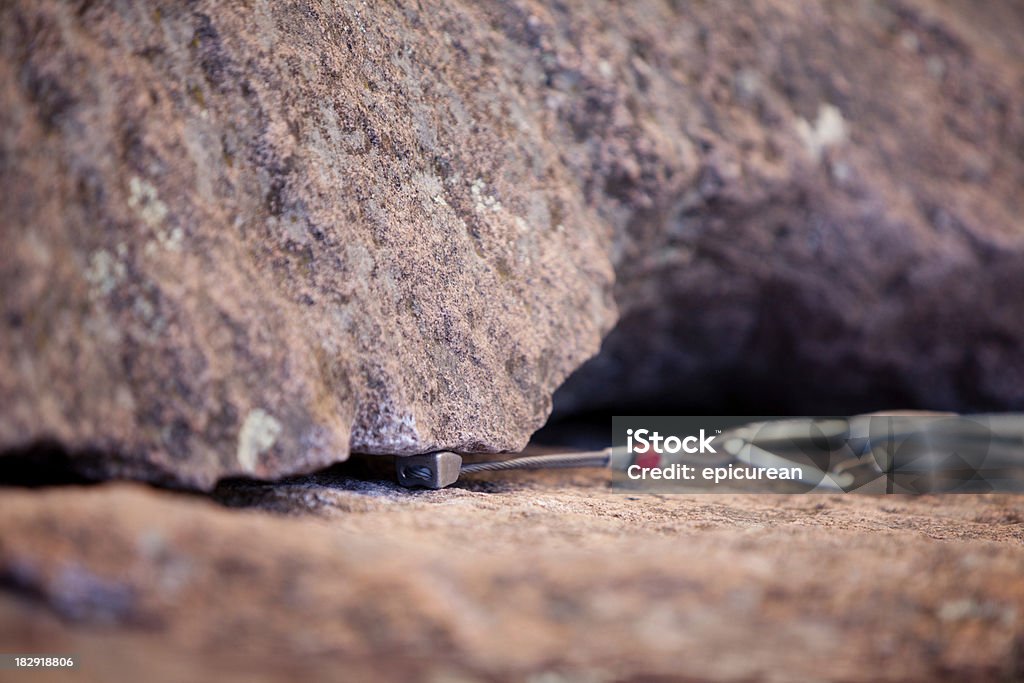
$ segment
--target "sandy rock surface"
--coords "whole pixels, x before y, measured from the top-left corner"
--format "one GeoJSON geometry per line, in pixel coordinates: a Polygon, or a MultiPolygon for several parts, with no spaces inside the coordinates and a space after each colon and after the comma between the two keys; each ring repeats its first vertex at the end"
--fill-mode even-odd
{"type": "Polygon", "coordinates": [[[914,498],[853,496],[625,495],[608,490],[600,472],[480,475],[438,492],[410,492],[344,468],[278,485],[228,484],[215,494],[233,510],[199,497],[121,484],[4,493],[0,533],[0,633],[7,649],[79,653],[81,664],[74,680],[286,680],[305,675],[349,680],[564,681],[658,680],[707,681],[862,681],[1015,680],[1024,674],[1024,501],[1012,496],[930,496],[914,498]]]}

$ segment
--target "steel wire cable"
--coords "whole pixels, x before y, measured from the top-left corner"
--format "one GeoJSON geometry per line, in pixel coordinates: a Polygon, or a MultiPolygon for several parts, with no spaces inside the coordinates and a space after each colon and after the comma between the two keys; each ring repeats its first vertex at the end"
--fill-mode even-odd
{"type": "Polygon", "coordinates": [[[583,467],[606,467],[609,463],[610,449],[605,450],[564,454],[526,456],[507,460],[465,464],[460,469],[460,473],[465,474],[488,471],[499,471],[521,469],[537,469],[583,467]]]}

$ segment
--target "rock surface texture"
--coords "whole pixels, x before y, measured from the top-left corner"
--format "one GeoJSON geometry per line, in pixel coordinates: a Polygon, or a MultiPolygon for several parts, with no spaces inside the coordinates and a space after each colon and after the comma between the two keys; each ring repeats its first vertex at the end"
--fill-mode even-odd
{"type": "Polygon", "coordinates": [[[383,3],[97,3],[33,2],[4,3],[2,11],[3,253],[4,332],[0,341],[0,441],[7,448],[38,439],[56,440],[106,474],[136,475],[208,488],[224,475],[272,476],[324,466],[354,451],[405,454],[445,448],[480,451],[520,448],[547,417],[554,388],[590,354],[614,320],[608,233],[585,203],[551,138],[560,124],[557,111],[547,106],[540,58],[521,68],[531,49],[491,28],[497,8],[401,9],[383,3]]]}
{"type": "Polygon", "coordinates": [[[616,299],[622,318],[598,357],[572,378],[555,402],[562,411],[638,404],[706,408],[823,414],[912,406],[948,410],[1024,409],[1024,102],[1024,7],[1008,3],[874,2],[753,2],[741,16],[733,6],[679,2],[681,10],[634,33],[624,102],[643,101],[612,157],[632,166],[611,177],[608,215],[615,234],[616,299]]]}
{"type": "Polygon", "coordinates": [[[602,357],[563,394],[565,409],[598,408],[612,387],[618,399],[651,397],[682,381],[706,401],[764,392],[795,408],[858,401],[955,408],[1024,406],[1021,215],[1024,211],[1024,16],[1010,5],[914,0],[889,3],[764,0],[743,4],[672,2],[438,2],[178,3],[17,0],[0,5],[0,291],[0,450],[56,442],[86,470],[208,488],[225,475],[269,477],[321,467],[354,451],[402,454],[446,448],[477,452],[519,448],[548,415],[552,393],[597,347],[622,310],[624,318],[602,357]]]}
{"type": "MultiPolygon", "coordinates": [[[[118,483],[89,488],[6,493],[0,526],[0,634],[10,651],[77,653],[80,663],[72,677],[75,681],[292,680],[500,681],[865,681],[1015,681],[1024,675],[1024,506],[1017,496],[690,496],[626,495],[606,490],[599,474],[562,472],[544,475],[509,472],[467,479],[454,489],[414,494],[383,482],[360,481],[331,473],[283,484],[221,488],[217,494],[247,510],[226,510],[198,497],[118,483]]],[[[49,679],[42,670],[32,680],[68,680],[67,671],[49,679]]]]}

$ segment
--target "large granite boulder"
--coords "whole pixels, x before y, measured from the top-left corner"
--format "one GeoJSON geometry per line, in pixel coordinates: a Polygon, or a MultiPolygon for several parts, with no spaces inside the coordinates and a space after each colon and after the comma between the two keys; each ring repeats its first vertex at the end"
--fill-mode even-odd
{"type": "Polygon", "coordinates": [[[312,469],[346,458],[349,451],[404,454],[447,448],[479,452],[521,448],[549,414],[551,394],[570,371],[595,352],[614,320],[607,230],[581,196],[556,143],[559,118],[547,102],[542,64],[528,46],[491,29],[504,11],[460,5],[418,11],[377,3],[268,3],[250,8],[234,3],[70,3],[32,1],[5,3],[0,11],[0,85],[3,332],[0,336],[0,446],[7,450],[42,440],[57,442],[96,474],[139,476],[206,488],[228,475],[273,476],[312,469]]]}
{"type": "Polygon", "coordinates": [[[353,1],[251,4],[17,0],[0,5],[0,223],[4,250],[0,260],[0,450],[56,443],[90,474],[135,476],[206,489],[225,475],[271,477],[316,468],[356,452],[404,454],[446,448],[470,451],[517,449],[546,420],[552,391],[597,348],[622,307],[625,317],[603,361],[565,394],[567,410],[656,395],[684,382],[701,401],[728,390],[750,397],[760,384],[803,406],[814,396],[899,399],[927,405],[1020,405],[1022,400],[1021,224],[1024,134],[1019,10],[914,0],[894,3],[767,0],[737,6],[723,3],[453,2],[401,7],[353,1]]]}

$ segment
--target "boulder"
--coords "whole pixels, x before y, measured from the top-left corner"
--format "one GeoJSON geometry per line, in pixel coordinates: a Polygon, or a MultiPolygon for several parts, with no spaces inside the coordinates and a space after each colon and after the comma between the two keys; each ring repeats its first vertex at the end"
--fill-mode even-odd
{"type": "Polygon", "coordinates": [[[615,234],[616,298],[622,318],[598,356],[576,373],[556,396],[556,411],[711,412],[721,414],[842,414],[896,408],[978,411],[1024,408],[1024,120],[1024,9],[1007,3],[917,2],[877,3],[758,2],[743,5],[748,11],[681,3],[682,15],[645,23],[633,39],[631,95],[647,93],[619,148],[633,153],[611,154],[625,170],[611,176],[608,216],[615,234]],[[673,141],[688,151],[682,155],[668,144],[672,131],[683,130],[673,141]]]}
{"type": "Polygon", "coordinates": [[[276,477],[344,460],[349,452],[409,454],[444,448],[471,451],[519,450],[548,416],[553,391],[597,346],[614,321],[608,231],[582,197],[555,141],[559,118],[549,102],[541,56],[529,45],[493,29],[497,17],[511,22],[515,12],[462,4],[425,11],[356,2],[262,5],[32,2],[4,3],[0,16],[3,220],[0,448],[7,450],[53,442],[95,476],[133,476],[207,489],[224,476],[276,477]]]}
{"type": "Polygon", "coordinates": [[[275,477],[322,467],[353,452],[406,454],[441,449],[477,452],[521,448],[549,414],[552,391],[597,348],[622,309],[623,319],[598,361],[565,389],[565,411],[666,395],[709,403],[718,395],[795,408],[891,401],[936,407],[1024,405],[1023,310],[1019,302],[1024,132],[1019,8],[921,0],[839,3],[763,0],[738,8],[717,3],[455,2],[410,6],[358,2],[168,4],[18,0],[0,6],[0,210],[4,252],[0,260],[0,452],[56,445],[91,476],[130,476],[203,489],[228,476],[275,477]]]}

